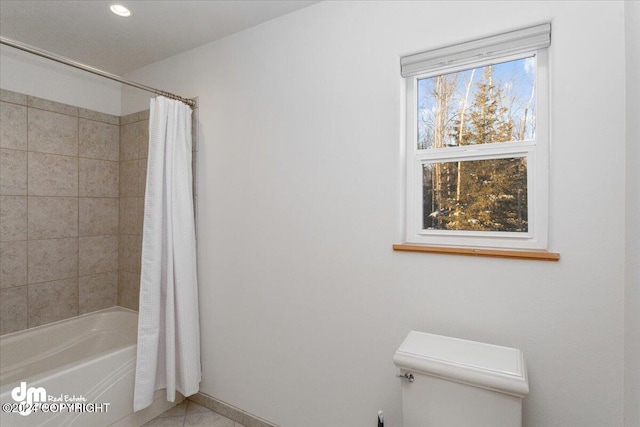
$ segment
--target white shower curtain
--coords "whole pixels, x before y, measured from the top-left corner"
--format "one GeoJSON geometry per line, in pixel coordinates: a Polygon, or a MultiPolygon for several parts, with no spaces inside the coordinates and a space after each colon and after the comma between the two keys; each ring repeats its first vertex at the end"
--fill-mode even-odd
{"type": "Polygon", "coordinates": [[[191,109],[181,102],[162,97],[151,99],[150,111],[148,167],[145,201],[142,253],[137,355],[135,383],[134,410],[138,411],[151,405],[155,390],[166,388],[168,401],[175,401],[176,390],[186,396],[198,393],[201,376],[194,212],[193,206],[192,171],[191,109]]]}

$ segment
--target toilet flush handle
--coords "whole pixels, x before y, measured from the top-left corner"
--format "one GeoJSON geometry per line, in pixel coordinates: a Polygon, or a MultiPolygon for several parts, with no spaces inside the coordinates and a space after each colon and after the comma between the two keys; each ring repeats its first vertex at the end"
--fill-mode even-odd
{"type": "Polygon", "coordinates": [[[407,372],[403,375],[397,375],[397,377],[407,381],[411,383],[414,382],[415,379],[412,373],[408,372],[407,372]]]}

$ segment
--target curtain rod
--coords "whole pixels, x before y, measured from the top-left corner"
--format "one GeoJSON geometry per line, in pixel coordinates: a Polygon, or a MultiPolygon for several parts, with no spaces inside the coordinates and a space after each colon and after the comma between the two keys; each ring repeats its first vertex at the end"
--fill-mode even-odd
{"type": "Polygon", "coordinates": [[[79,69],[116,81],[120,83],[163,96],[172,99],[178,100],[193,108],[195,107],[195,101],[171,93],[134,82],[126,80],[121,77],[78,62],[25,44],[20,43],[8,38],[0,36],[0,43],[29,53],[79,69]]]}

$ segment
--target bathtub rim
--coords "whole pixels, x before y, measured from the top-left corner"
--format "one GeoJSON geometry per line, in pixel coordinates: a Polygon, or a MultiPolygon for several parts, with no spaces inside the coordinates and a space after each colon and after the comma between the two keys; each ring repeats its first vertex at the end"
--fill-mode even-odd
{"type": "MultiPolygon", "coordinates": [[[[14,344],[21,346],[43,334],[55,333],[68,327],[76,329],[87,322],[101,324],[109,326],[109,319],[113,316],[126,319],[126,322],[132,326],[137,325],[138,319],[138,313],[132,310],[116,306],[111,307],[50,323],[0,336],[0,395],[4,395],[10,385],[17,380],[13,377],[15,373],[26,368],[22,362],[12,363],[13,357],[6,358],[2,355],[10,351],[14,344]]],[[[133,349],[135,358],[137,342],[137,327],[135,327],[133,340],[116,347],[109,347],[94,353],[87,354],[83,357],[68,360],[63,363],[52,366],[42,365],[42,368],[23,376],[25,381],[35,378],[47,378],[66,369],[84,365],[92,361],[101,359],[133,349]]]]}
{"type": "Polygon", "coordinates": [[[4,341],[5,339],[9,338],[32,331],[35,331],[49,327],[67,323],[83,318],[98,314],[110,312],[127,312],[138,316],[139,312],[125,307],[119,306],[113,306],[107,308],[94,311],[86,313],[76,316],[63,319],[53,322],[40,325],[34,327],[12,332],[4,335],[0,335],[0,342],[4,341]]]}

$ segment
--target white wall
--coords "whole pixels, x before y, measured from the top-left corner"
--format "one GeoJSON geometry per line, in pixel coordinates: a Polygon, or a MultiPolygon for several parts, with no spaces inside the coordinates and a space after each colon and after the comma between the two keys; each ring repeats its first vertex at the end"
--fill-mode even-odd
{"type": "Polygon", "coordinates": [[[121,84],[112,81],[65,65],[61,64],[3,45],[0,49],[0,87],[9,90],[106,113],[120,116],[121,100],[121,84]]]}
{"type": "Polygon", "coordinates": [[[122,85],[121,111],[121,115],[124,116],[144,110],[150,109],[150,99],[156,96],[152,93],[138,89],[134,87],[122,85]]]}
{"type": "Polygon", "coordinates": [[[627,232],[626,237],[626,265],[625,326],[625,427],[640,426],[640,222],[637,217],[640,210],[640,168],[638,167],[640,158],[640,93],[640,2],[626,1],[625,7],[626,79],[627,83],[626,94],[626,138],[627,142],[626,165],[627,200],[626,209],[627,232]]]}
{"type": "Polygon", "coordinates": [[[623,389],[625,257],[625,94],[624,5],[620,2],[324,2],[134,72],[128,77],[187,96],[200,96],[199,221],[199,283],[201,302],[203,379],[201,391],[285,427],[363,427],[375,425],[376,410],[384,409],[388,427],[401,427],[400,389],[391,357],[410,328],[520,348],[526,355],[532,390],[524,405],[524,426],[621,426],[623,422],[623,389]],[[550,216],[550,250],[561,252],[559,263],[392,252],[391,245],[402,241],[403,206],[402,111],[403,82],[398,72],[401,55],[548,21],[553,23],[551,59],[552,132],[550,216]]]}

